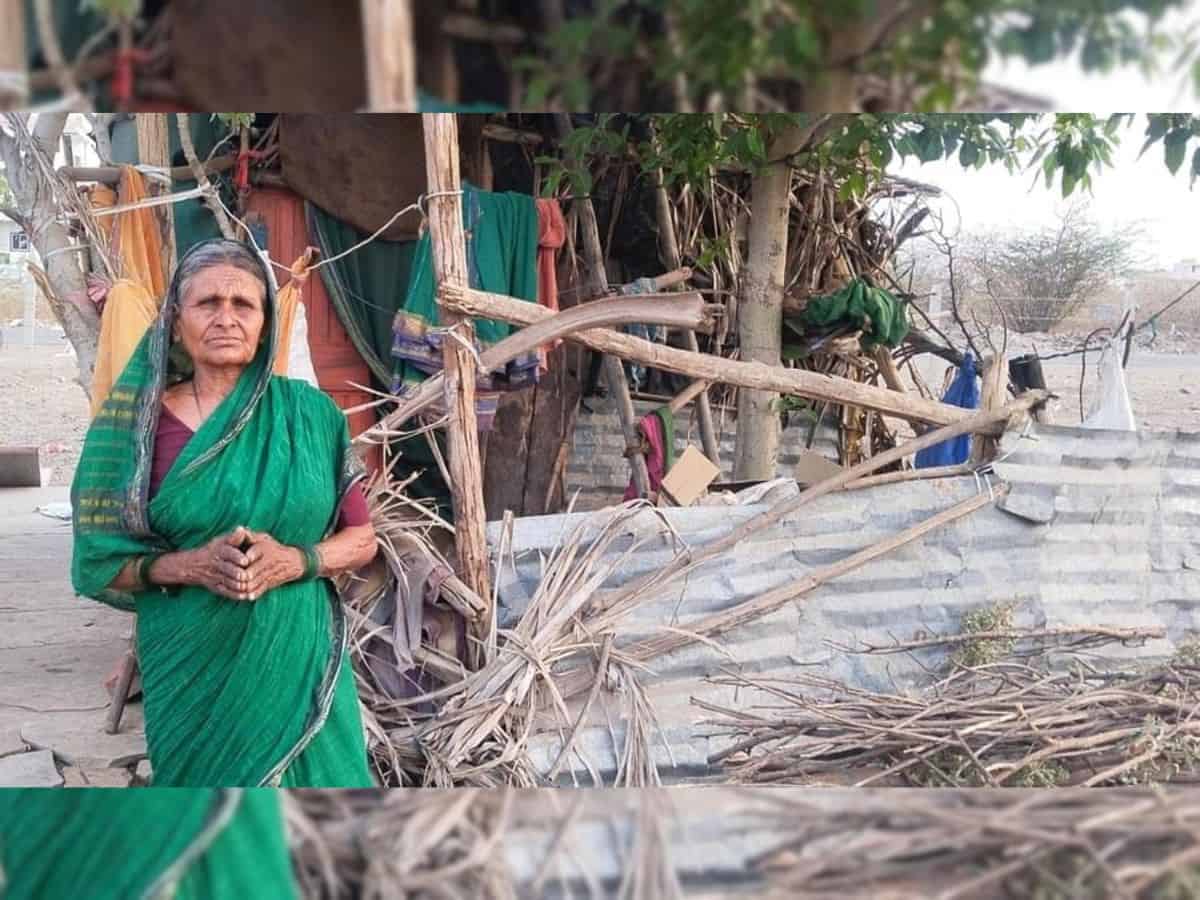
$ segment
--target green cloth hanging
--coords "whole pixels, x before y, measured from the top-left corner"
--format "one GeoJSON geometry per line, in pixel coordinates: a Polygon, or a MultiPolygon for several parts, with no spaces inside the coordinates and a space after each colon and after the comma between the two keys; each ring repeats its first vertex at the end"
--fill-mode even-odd
{"type": "Polygon", "coordinates": [[[825,328],[845,321],[862,330],[861,344],[866,350],[882,345],[894,348],[902,342],[908,333],[909,325],[904,303],[885,290],[870,285],[861,279],[855,279],[833,294],[810,298],[801,315],[803,322],[809,326],[825,328]]]}
{"type": "MultiPolygon", "coordinates": [[[[467,232],[467,263],[471,287],[532,302],[537,301],[538,214],[533,196],[512,192],[500,193],[482,192],[465,184],[462,200],[464,226],[467,232]]],[[[393,388],[398,391],[415,386],[441,368],[441,337],[434,333],[441,324],[435,289],[431,237],[428,231],[418,241],[411,275],[402,309],[395,316],[392,355],[396,361],[393,388]]],[[[474,322],[477,344],[485,348],[509,336],[514,328],[507,323],[477,318],[474,322]]]]}
{"type": "Polygon", "coordinates": [[[13,789],[0,792],[0,867],[7,883],[0,881],[0,894],[8,900],[183,900],[294,900],[298,895],[292,874],[279,793],[269,789],[233,790],[199,789],[90,789],[13,789]]]}

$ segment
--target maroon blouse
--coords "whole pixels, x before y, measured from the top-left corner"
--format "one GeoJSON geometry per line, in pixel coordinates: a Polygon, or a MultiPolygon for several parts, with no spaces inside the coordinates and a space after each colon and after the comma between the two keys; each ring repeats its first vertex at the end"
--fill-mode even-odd
{"type": "MultiPolygon", "coordinates": [[[[156,495],[163,481],[184,447],[193,435],[192,429],[180,419],[164,404],[159,418],[152,461],[150,480],[150,498],[156,495]]],[[[338,530],[368,524],[370,520],[369,508],[361,484],[354,484],[339,509],[338,530]]]]}

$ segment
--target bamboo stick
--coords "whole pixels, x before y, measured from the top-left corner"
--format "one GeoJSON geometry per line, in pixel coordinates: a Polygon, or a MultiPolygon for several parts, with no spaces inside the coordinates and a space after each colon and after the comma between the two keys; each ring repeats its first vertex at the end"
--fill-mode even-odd
{"type": "MultiPolygon", "coordinates": [[[[66,179],[77,182],[95,182],[114,185],[119,183],[122,166],[82,167],[65,166],[56,170],[66,179]]],[[[236,163],[236,155],[230,154],[214,158],[200,165],[207,174],[219,174],[233,168],[236,163]]],[[[190,165],[185,165],[161,170],[173,180],[186,180],[194,177],[194,172],[190,165]]]]}
{"type": "MultiPolygon", "coordinates": [[[[442,320],[462,342],[448,335],[444,343],[444,371],[447,408],[450,412],[448,425],[450,482],[455,516],[456,542],[461,579],[481,598],[491,598],[485,528],[485,514],[479,441],[475,407],[476,368],[472,349],[474,334],[472,322],[451,310],[443,310],[442,320]]],[[[468,281],[455,115],[444,114],[423,114],[429,198],[429,220],[435,276],[439,285],[466,285],[468,281]]],[[[483,627],[489,627],[495,608],[490,608],[483,627]]]]}
{"type": "MultiPolygon", "coordinates": [[[[660,302],[648,305],[643,301],[656,296],[623,297],[595,301],[549,316],[505,339],[481,354],[479,368],[485,372],[495,371],[510,360],[579,330],[634,321],[671,326],[699,328],[708,327],[707,311],[711,309],[697,293],[663,295],[660,302]]],[[[443,375],[437,374],[427,379],[388,416],[356,439],[364,442],[385,439],[405,422],[434,405],[444,390],[443,375]]],[[[462,295],[461,287],[449,286],[442,288],[440,302],[453,309],[453,299],[462,295]]]]}
{"type": "Polygon", "coordinates": [[[702,380],[696,380],[669,402],[668,407],[673,414],[677,413],[690,402],[698,397],[703,398],[707,389],[710,385],[710,382],[702,380]]]}
{"type": "Polygon", "coordinates": [[[416,57],[411,0],[362,0],[362,17],[364,42],[366,50],[366,68],[368,103],[371,112],[417,112],[416,57]]]}

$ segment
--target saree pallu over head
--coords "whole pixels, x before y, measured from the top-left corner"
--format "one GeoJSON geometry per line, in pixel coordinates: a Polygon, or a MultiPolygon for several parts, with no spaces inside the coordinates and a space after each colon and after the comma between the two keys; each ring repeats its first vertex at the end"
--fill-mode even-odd
{"type": "Polygon", "coordinates": [[[328,396],[304,383],[271,375],[278,336],[276,303],[267,276],[266,318],[261,346],[232,391],[192,436],[151,500],[149,486],[154,441],[165,388],[186,375],[192,364],[170,340],[181,296],[177,270],[156,323],[143,338],[90,428],[72,489],[74,515],[73,582],[77,593],[138,613],[138,654],[142,675],[148,749],[155,786],[244,787],[263,785],[330,787],[371,787],[353,677],[346,659],[345,616],[333,586],[324,579],[282,585],[254,602],[232,602],[197,585],[125,595],[107,589],[130,559],[154,552],[192,550],[243,525],[291,545],[315,544],[331,531],[338,504],[363,472],[351,446],[344,416],[328,396]]]}
{"type": "Polygon", "coordinates": [[[138,790],[84,789],[17,789],[0,792],[0,895],[9,900],[178,900],[293,900],[299,896],[292,875],[279,793],[268,789],[172,789],[138,790]]]}

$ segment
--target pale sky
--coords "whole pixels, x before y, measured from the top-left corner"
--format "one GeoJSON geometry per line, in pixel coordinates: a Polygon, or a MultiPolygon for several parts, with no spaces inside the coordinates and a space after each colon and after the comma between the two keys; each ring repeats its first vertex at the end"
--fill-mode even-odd
{"type": "MultiPolygon", "coordinates": [[[[1071,199],[1081,196],[1090,199],[1091,214],[1099,223],[1116,229],[1140,224],[1147,239],[1141,251],[1164,268],[1186,259],[1200,257],[1200,182],[1190,191],[1190,157],[1174,177],[1164,165],[1161,145],[1152,147],[1138,160],[1147,120],[1140,114],[1122,133],[1122,140],[1113,157],[1114,165],[1094,175],[1091,196],[1077,189],[1071,199]]],[[[947,231],[953,233],[958,221],[965,232],[1034,227],[1053,222],[1057,211],[1065,205],[1057,178],[1052,189],[1046,189],[1044,179],[1029,170],[1011,176],[1002,165],[989,165],[980,170],[965,170],[954,160],[922,164],[910,158],[895,174],[937,185],[953,199],[939,198],[932,202],[942,208],[947,231]]]]}
{"type": "MultiPolygon", "coordinates": [[[[1114,166],[1093,176],[1092,211],[1097,221],[1116,227],[1141,223],[1148,237],[1145,252],[1165,267],[1189,258],[1200,258],[1200,181],[1189,191],[1191,150],[1182,170],[1172,177],[1164,164],[1161,143],[1138,160],[1147,120],[1140,114],[1121,134],[1122,141],[1114,157],[1114,166]]],[[[1055,110],[1105,113],[1143,111],[1200,113],[1200,100],[1178,74],[1148,80],[1136,69],[1120,70],[1107,75],[1084,76],[1076,61],[1063,61],[1032,68],[1016,61],[996,64],[986,73],[987,81],[1050,99],[1055,110]]],[[[941,201],[948,229],[961,216],[964,230],[1035,226],[1053,221],[1055,212],[1063,204],[1058,182],[1048,191],[1032,171],[1010,176],[1001,165],[966,172],[955,160],[923,164],[910,159],[895,173],[942,187],[958,204],[941,201]]],[[[1190,11],[1173,16],[1167,26],[1179,30],[1200,19],[1196,3],[1190,11]]]]}

